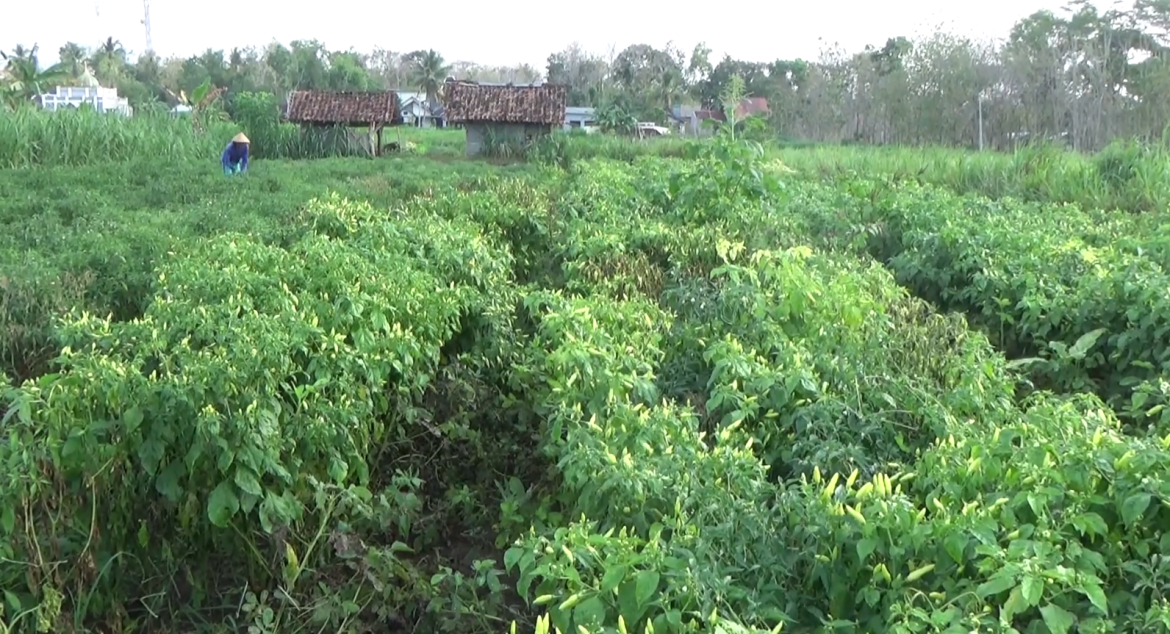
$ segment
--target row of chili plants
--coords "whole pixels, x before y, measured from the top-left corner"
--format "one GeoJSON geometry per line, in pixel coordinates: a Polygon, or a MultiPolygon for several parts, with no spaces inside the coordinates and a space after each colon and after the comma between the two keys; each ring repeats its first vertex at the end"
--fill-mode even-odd
{"type": "Polygon", "coordinates": [[[285,244],[300,232],[292,217],[310,198],[336,192],[382,207],[463,187],[478,187],[482,178],[530,173],[529,166],[498,167],[470,162],[453,164],[390,158],[383,161],[327,160],[308,162],[262,161],[252,166],[246,179],[225,179],[215,163],[153,162],[110,163],[77,167],[0,170],[0,263],[0,373],[18,381],[44,373],[59,349],[53,338],[53,319],[77,306],[122,320],[141,315],[152,296],[156,268],[174,247],[230,232],[244,233],[263,243],[285,244]]]}
{"type": "Polygon", "coordinates": [[[1138,429],[1170,423],[1170,413],[1162,407],[1170,396],[1170,293],[1170,260],[1165,249],[1165,230],[1157,214],[1134,216],[1118,213],[1086,212],[1073,205],[1055,205],[957,195],[941,188],[905,183],[854,180],[829,187],[804,182],[795,188],[808,230],[824,244],[866,251],[887,264],[900,282],[941,309],[964,312],[1018,365],[1028,369],[1036,386],[1064,393],[1092,392],[1100,396],[1138,429]]]}
{"type": "Polygon", "coordinates": [[[165,631],[210,621],[265,634],[303,630],[355,631],[359,623],[391,622],[440,631],[469,632],[478,621],[461,606],[478,600],[479,585],[500,583],[489,566],[467,580],[427,555],[463,531],[491,526],[483,500],[476,497],[485,474],[523,475],[529,433],[510,429],[486,384],[506,361],[517,290],[512,286],[514,259],[474,221],[398,207],[388,210],[332,195],[288,214],[287,244],[269,244],[254,235],[231,232],[182,245],[158,262],[150,299],[140,317],[120,321],[79,310],[63,315],[54,332],[62,351],[55,371],[7,390],[0,446],[0,624],[5,632],[165,631]]]}
{"type": "Polygon", "coordinates": [[[563,485],[532,504],[576,521],[529,532],[504,556],[508,568],[520,572],[519,592],[547,609],[546,631],[723,631],[963,632],[986,628],[1022,632],[1138,632],[1170,627],[1166,588],[1170,486],[1166,471],[1170,439],[1136,439],[1123,435],[1117,418],[1092,397],[1062,398],[1042,393],[1017,406],[1013,374],[985,336],[911,298],[882,267],[801,247],[759,248],[768,241],[798,245],[807,222],[798,204],[746,156],[707,162],[578,166],[562,199],[580,221],[565,227],[560,249],[578,287],[567,292],[536,294],[525,305],[537,328],[529,359],[514,372],[542,417],[545,449],[557,463],[563,485]]]}

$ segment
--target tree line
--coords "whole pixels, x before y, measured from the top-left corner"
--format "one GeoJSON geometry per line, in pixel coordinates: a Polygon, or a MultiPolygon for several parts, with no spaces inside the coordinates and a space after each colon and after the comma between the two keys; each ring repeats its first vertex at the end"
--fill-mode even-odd
{"type": "Polygon", "coordinates": [[[1162,140],[1170,110],[1170,0],[1136,0],[1131,6],[1102,10],[1080,0],[1060,12],[1040,11],[1017,22],[1003,40],[988,43],[942,31],[921,38],[895,37],[857,53],[829,47],[814,60],[744,61],[726,56],[716,61],[703,43],[688,52],[671,45],[636,44],[600,55],[574,44],[549,56],[545,65],[488,66],[467,62],[449,62],[434,50],[403,52],[379,49],[369,53],[332,50],[313,40],[226,51],[210,49],[192,57],[164,59],[149,53],[132,59],[120,42],[109,38],[92,48],[69,42],[58,51],[60,62],[48,68],[38,62],[38,49],[19,47],[5,54],[5,100],[16,106],[52,86],[93,78],[102,85],[115,87],[138,109],[173,105],[206,81],[231,94],[260,91],[282,95],[292,89],[347,90],[392,89],[418,90],[437,100],[447,76],[483,81],[526,83],[542,80],[569,86],[571,104],[618,110],[640,120],[666,121],[668,108],[684,104],[717,108],[733,76],[742,79],[748,95],[768,98],[770,130],[781,137],[819,142],[916,145],[929,144],[1006,149],[1036,139],[1060,142],[1079,150],[1096,150],[1118,137],[1162,140]]]}

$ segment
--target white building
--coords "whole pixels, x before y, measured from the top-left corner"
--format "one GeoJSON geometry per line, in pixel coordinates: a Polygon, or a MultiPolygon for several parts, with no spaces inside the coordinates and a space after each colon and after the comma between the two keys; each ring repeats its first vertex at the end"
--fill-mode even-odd
{"type": "Polygon", "coordinates": [[[583,128],[587,130],[597,126],[596,116],[596,112],[595,108],[589,107],[578,107],[570,106],[566,108],[566,114],[563,126],[564,130],[578,129],[583,128]]]}
{"type": "Polygon", "coordinates": [[[115,88],[102,88],[88,72],[82,77],[83,86],[57,86],[55,92],[40,95],[39,102],[45,110],[54,111],[66,108],[78,108],[85,104],[91,105],[95,111],[103,113],[112,112],[128,116],[132,115],[133,111],[127,99],[120,97],[115,88]]]}
{"type": "Polygon", "coordinates": [[[445,110],[441,104],[428,102],[426,92],[396,91],[399,104],[399,109],[404,124],[419,127],[445,127],[445,110]]]}

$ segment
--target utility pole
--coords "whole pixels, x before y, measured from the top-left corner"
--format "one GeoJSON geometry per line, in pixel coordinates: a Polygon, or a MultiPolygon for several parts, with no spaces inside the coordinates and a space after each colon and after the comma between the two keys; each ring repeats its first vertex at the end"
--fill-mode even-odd
{"type": "Polygon", "coordinates": [[[983,119],[982,104],[982,93],[980,93],[977,98],[978,122],[978,147],[979,151],[983,151],[984,147],[983,119]]]}

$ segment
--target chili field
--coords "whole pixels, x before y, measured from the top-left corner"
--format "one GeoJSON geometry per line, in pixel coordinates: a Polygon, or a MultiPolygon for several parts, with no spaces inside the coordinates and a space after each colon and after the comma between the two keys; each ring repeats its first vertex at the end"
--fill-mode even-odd
{"type": "Polygon", "coordinates": [[[9,383],[0,402],[0,632],[200,632],[652,633],[1170,632],[1170,383],[1166,231],[1158,215],[1087,209],[1059,200],[1022,201],[844,170],[793,172],[753,145],[721,137],[667,157],[634,152],[620,160],[579,156],[507,166],[417,156],[378,160],[258,161],[244,178],[225,179],[213,165],[122,163],[0,172],[0,364],[9,383]]]}

